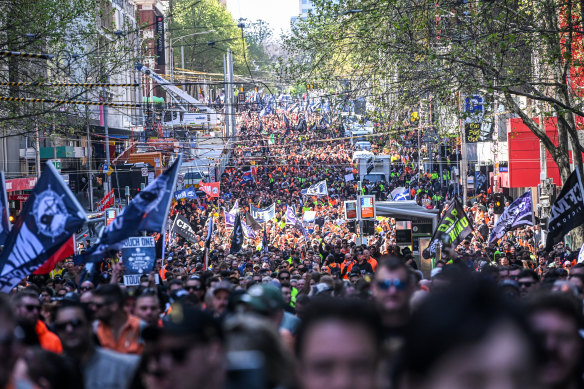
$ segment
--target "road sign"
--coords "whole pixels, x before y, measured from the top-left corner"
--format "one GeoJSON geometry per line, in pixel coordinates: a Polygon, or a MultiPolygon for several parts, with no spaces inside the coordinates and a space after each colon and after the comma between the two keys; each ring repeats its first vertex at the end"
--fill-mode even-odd
{"type": "Polygon", "coordinates": [[[177,177],[177,182],[180,184],[184,183],[184,175],[182,174],[178,174],[177,177]]]}
{"type": "Polygon", "coordinates": [[[141,174],[143,177],[147,177],[148,175],[148,168],[146,167],[142,167],[141,170],[141,174]]]}
{"type": "Polygon", "coordinates": [[[56,159],[52,160],[52,161],[55,167],[60,174],[61,170],[61,160],[59,159],[56,159]]]}
{"type": "Polygon", "coordinates": [[[369,195],[364,196],[358,196],[357,204],[357,208],[358,212],[357,212],[359,220],[368,220],[375,219],[376,215],[375,208],[375,196],[369,195]]]}
{"type": "Polygon", "coordinates": [[[105,164],[103,166],[103,173],[107,173],[109,170],[109,165],[105,164]]]}

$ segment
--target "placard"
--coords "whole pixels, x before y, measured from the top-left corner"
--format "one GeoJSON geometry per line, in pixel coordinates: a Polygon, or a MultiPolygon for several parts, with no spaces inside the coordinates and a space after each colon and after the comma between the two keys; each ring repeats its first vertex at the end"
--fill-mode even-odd
{"type": "Polygon", "coordinates": [[[122,249],[122,261],[125,266],[124,279],[124,284],[130,286],[139,285],[141,275],[148,274],[151,272],[154,266],[156,254],[155,243],[154,237],[144,236],[132,237],[127,239],[122,249]]]}

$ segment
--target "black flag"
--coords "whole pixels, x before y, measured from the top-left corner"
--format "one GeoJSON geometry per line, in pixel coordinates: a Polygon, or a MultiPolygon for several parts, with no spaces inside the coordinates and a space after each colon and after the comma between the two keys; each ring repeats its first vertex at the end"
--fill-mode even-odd
{"type": "Polygon", "coordinates": [[[236,217],[231,238],[230,254],[238,253],[241,249],[244,241],[241,219],[239,212],[236,217]]]}
{"type": "Polygon", "coordinates": [[[262,229],[261,225],[257,222],[249,212],[246,212],[246,224],[251,227],[254,231],[258,231],[262,230],[262,229]]]}
{"type": "Polygon", "coordinates": [[[424,258],[429,258],[436,255],[440,243],[456,246],[462,242],[465,237],[472,233],[473,230],[471,222],[465,213],[463,208],[456,198],[449,203],[447,210],[433,235],[429,246],[423,253],[424,258]]]}
{"type": "Polygon", "coordinates": [[[187,219],[181,214],[177,214],[173,226],[173,231],[187,240],[192,243],[196,243],[196,235],[192,227],[187,219]]]}
{"type": "Polygon", "coordinates": [[[553,245],[561,241],[566,234],[576,227],[584,223],[584,209],[582,183],[578,168],[569,176],[551,209],[551,213],[548,223],[548,233],[546,241],[546,251],[552,250],[553,245]]]}

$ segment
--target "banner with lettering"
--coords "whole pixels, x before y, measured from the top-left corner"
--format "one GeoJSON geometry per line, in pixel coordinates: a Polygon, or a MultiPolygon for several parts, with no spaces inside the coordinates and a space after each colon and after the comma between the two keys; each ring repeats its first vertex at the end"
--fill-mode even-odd
{"type": "Polygon", "coordinates": [[[433,235],[429,246],[423,253],[423,258],[429,258],[435,256],[441,244],[456,246],[462,242],[473,230],[472,223],[465,213],[463,208],[456,198],[448,204],[448,207],[437,228],[433,235]]]}

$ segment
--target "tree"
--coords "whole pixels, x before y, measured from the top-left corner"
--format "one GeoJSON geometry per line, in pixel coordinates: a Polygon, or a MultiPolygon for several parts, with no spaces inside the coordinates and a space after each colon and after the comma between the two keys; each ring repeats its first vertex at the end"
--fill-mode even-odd
{"type": "MultiPolygon", "coordinates": [[[[470,1],[400,0],[314,0],[316,13],[297,25],[286,42],[288,49],[303,60],[289,63],[284,77],[317,79],[320,84],[336,90],[341,79],[352,80],[348,93],[364,95],[388,112],[395,122],[401,112],[429,97],[443,106],[457,107],[460,95],[480,93],[505,104],[506,108],[520,117],[526,125],[541,141],[559,167],[562,180],[566,180],[570,172],[568,148],[584,151],[577,140],[577,132],[581,127],[584,110],[582,106],[582,37],[584,24],[579,1],[531,0],[470,1]],[[559,140],[557,146],[534,118],[557,116],[559,140]]],[[[575,153],[576,166],[582,166],[581,153],[575,153]]]]}
{"type": "Polygon", "coordinates": [[[170,24],[171,36],[175,38],[182,36],[187,36],[174,44],[174,59],[175,67],[181,63],[180,45],[184,47],[185,66],[192,70],[214,73],[223,73],[223,56],[229,46],[234,56],[234,72],[247,72],[245,61],[242,34],[238,24],[227,10],[215,0],[176,0],[173,5],[172,20],[170,24]],[[187,35],[199,33],[209,31],[209,33],[198,35],[187,35]]]}

